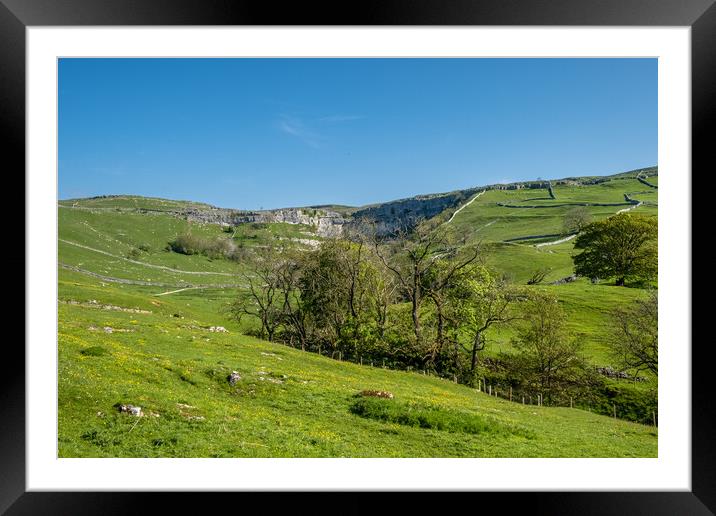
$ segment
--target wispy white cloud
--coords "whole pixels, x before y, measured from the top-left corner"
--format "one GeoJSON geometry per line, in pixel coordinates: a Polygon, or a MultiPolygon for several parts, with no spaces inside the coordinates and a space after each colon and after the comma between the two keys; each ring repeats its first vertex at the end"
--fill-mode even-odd
{"type": "Polygon", "coordinates": [[[301,119],[286,115],[282,115],[278,123],[278,127],[283,132],[299,139],[308,145],[314,148],[320,148],[321,140],[320,135],[305,125],[301,119]]]}

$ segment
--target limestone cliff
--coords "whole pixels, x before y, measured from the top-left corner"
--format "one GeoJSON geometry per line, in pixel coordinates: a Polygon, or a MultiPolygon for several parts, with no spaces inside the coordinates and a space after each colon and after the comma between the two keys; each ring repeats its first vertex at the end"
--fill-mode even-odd
{"type": "Polygon", "coordinates": [[[278,223],[301,224],[313,227],[319,236],[331,237],[340,235],[346,221],[341,214],[329,210],[309,208],[286,208],[274,210],[250,211],[244,211],[212,207],[207,209],[190,208],[180,211],[178,215],[190,221],[234,226],[243,223],[278,223]]]}

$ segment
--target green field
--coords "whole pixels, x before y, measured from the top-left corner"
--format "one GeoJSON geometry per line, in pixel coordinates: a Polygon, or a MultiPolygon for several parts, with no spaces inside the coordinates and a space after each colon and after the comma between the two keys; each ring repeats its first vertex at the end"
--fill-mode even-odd
{"type": "MultiPolygon", "coordinates": [[[[638,181],[629,179],[616,179],[611,181],[595,185],[569,186],[554,186],[555,199],[550,198],[546,189],[496,190],[488,190],[459,212],[451,223],[456,230],[470,234],[473,239],[489,242],[519,241],[523,239],[544,235],[557,235],[562,232],[565,213],[576,205],[585,204],[593,220],[599,220],[615,214],[619,210],[629,207],[624,198],[624,194],[630,195],[633,199],[656,204],[656,190],[650,189],[638,181]],[[615,204],[615,206],[599,206],[595,204],[615,204]]],[[[647,206],[640,206],[636,211],[644,211],[647,206]]],[[[541,241],[536,239],[529,242],[534,243],[541,241]]]]}
{"type": "Polygon", "coordinates": [[[539,407],[505,401],[438,378],[333,360],[241,335],[240,328],[219,314],[219,308],[231,295],[224,290],[188,291],[157,298],[160,288],[107,284],[61,269],[59,315],[59,456],[64,457],[437,457],[649,457],[657,455],[656,429],[575,409],[539,407]],[[420,428],[360,417],[350,411],[356,393],[365,389],[389,390],[401,404],[421,406],[448,413],[454,418],[476,417],[488,426],[483,433],[420,428]],[[140,405],[146,417],[136,418],[116,411],[115,403],[140,405]],[[228,385],[225,377],[235,369],[243,378],[234,388],[228,385]],[[229,333],[209,332],[209,326],[224,325],[229,333]]]}
{"type": "MultiPolygon", "coordinates": [[[[258,224],[244,224],[237,227],[235,232],[226,233],[221,226],[214,224],[193,223],[166,213],[138,211],[150,206],[157,206],[160,200],[152,200],[148,203],[141,203],[135,198],[106,198],[109,206],[137,204],[140,208],[124,211],[103,208],[100,198],[86,201],[92,208],[84,208],[84,202],[78,202],[79,208],[72,208],[69,201],[62,202],[58,210],[59,226],[59,262],[63,264],[122,279],[180,285],[237,284],[237,275],[243,271],[240,263],[217,259],[212,259],[202,255],[182,255],[166,249],[168,243],[179,235],[189,231],[193,234],[211,238],[231,238],[239,246],[251,247],[268,245],[284,239],[318,239],[312,227],[282,223],[258,224]]],[[[174,209],[178,206],[167,200],[168,205],[174,209]]]]}
{"type": "Polygon", "coordinates": [[[553,188],[555,199],[550,198],[547,189],[488,190],[458,212],[450,224],[456,232],[468,235],[471,242],[482,242],[486,247],[489,263],[515,282],[526,282],[534,271],[540,269],[549,270],[544,282],[554,281],[572,275],[573,241],[551,245],[563,237],[563,225],[566,213],[576,205],[583,203],[594,221],[601,220],[631,206],[625,203],[624,194],[644,203],[633,209],[634,213],[656,215],[658,205],[656,189],[652,189],[632,178],[617,178],[593,185],[566,186],[558,185],[553,188]],[[596,206],[609,203],[622,204],[615,206],[596,206]]]}
{"type": "MultiPolygon", "coordinates": [[[[224,308],[240,291],[245,270],[240,262],[166,251],[167,243],[186,231],[208,237],[230,238],[239,246],[266,246],[282,241],[301,246],[297,239],[317,239],[311,227],[287,224],[245,224],[230,233],[218,225],[190,223],[171,213],[197,203],[127,196],[61,201],[59,210],[59,301],[58,308],[59,456],[65,457],[657,457],[657,429],[569,407],[541,407],[504,400],[447,380],[416,373],[348,363],[245,336],[242,327],[228,317],[224,308]],[[357,408],[356,393],[367,389],[391,391],[396,398],[357,408]],[[141,405],[145,417],[137,418],[117,411],[116,404],[141,405]],[[226,377],[234,370],[243,378],[231,387],[226,377]],[[209,331],[212,326],[224,326],[227,333],[209,331]],[[410,424],[419,415],[426,424],[410,424]]],[[[505,242],[510,239],[560,233],[566,207],[553,206],[564,203],[621,203],[625,193],[645,203],[635,210],[656,214],[658,192],[635,180],[633,176],[587,186],[555,186],[555,200],[544,190],[490,190],[459,212],[451,223],[473,241],[485,242],[488,263],[516,283],[524,284],[536,269],[550,269],[540,288],[555,293],[569,316],[569,328],[583,344],[585,356],[595,365],[609,365],[604,337],[609,325],[609,311],[644,295],[643,290],[579,281],[554,286],[547,283],[572,275],[573,241],[538,247],[534,246],[560,237],[505,242]],[[549,207],[542,208],[508,208],[497,203],[549,207]]],[[[487,356],[510,350],[511,329],[492,331],[487,356]]],[[[594,219],[605,218],[625,206],[588,207],[594,219]]]]}

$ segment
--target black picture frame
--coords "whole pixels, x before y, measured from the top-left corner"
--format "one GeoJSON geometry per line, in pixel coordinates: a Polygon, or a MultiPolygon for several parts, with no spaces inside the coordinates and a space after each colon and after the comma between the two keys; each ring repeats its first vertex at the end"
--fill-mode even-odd
{"type": "MultiPolygon", "coordinates": [[[[420,25],[691,26],[692,74],[692,170],[708,169],[711,144],[709,136],[716,117],[716,7],[713,0],[495,0],[480,1],[464,0],[441,1],[437,0],[364,0],[353,5],[339,2],[285,3],[209,0],[0,0],[0,124],[3,128],[3,164],[15,172],[25,169],[25,29],[30,26],[137,25],[420,25]]],[[[716,440],[710,424],[715,410],[710,400],[709,343],[692,340],[692,488],[691,492],[472,493],[482,504],[490,500],[499,503],[502,512],[526,505],[536,514],[713,514],[716,510],[716,440]]],[[[77,493],[25,492],[25,352],[17,345],[11,351],[6,344],[6,363],[13,364],[0,375],[0,405],[2,412],[0,431],[0,511],[9,514],[87,514],[141,512],[150,508],[149,502],[159,501],[163,512],[190,507],[186,494],[152,493],[77,493]]],[[[423,506],[423,496],[414,494],[402,510],[423,506]]],[[[371,494],[360,504],[352,504],[354,510],[371,506],[371,494]]],[[[246,508],[254,496],[242,493],[241,506],[246,508]]],[[[19,271],[24,254],[9,260],[19,271]]],[[[206,506],[208,495],[204,492],[199,503],[206,506]]],[[[17,227],[16,241],[24,241],[17,227]]],[[[15,191],[25,191],[21,180],[15,191]]],[[[218,497],[223,501],[232,496],[228,494],[218,497]]],[[[326,500],[321,506],[328,508],[331,504],[326,500]]],[[[217,495],[211,494],[213,505],[217,495]]]]}

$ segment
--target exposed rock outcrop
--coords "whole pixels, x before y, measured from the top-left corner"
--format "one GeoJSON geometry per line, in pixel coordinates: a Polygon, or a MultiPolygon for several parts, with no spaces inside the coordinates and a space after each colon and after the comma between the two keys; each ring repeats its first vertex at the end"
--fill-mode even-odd
{"type": "Polygon", "coordinates": [[[287,208],[274,210],[256,211],[244,211],[211,207],[213,208],[207,209],[190,208],[178,213],[178,215],[192,222],[210,223],[233,226],[244,223],[278,223],[301,224],[314,227],[318,236],[329,237],[342,235],[343,226],[347,221],[341,214],[329,210],[310,208],[287,208]]]}
{"type": "Polygon", "coordinates": [[[422,220],[434,217],[449,208],[454,208],[467,201],[482,188],[473,188],[442,194],[418,196],[365,207],[356,211],[353,215],[352,225],[358,225],[367,223],[375,225],[375,231],[380,235],[385,235],[393,233],[399,230],[409,230],[422,220]]]}

